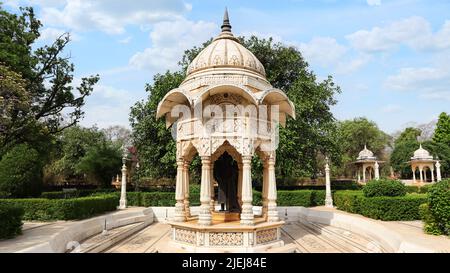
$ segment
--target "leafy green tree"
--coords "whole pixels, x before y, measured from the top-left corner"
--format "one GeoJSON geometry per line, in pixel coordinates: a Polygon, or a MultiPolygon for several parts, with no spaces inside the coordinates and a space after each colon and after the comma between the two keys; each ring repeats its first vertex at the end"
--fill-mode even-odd
{"type": "Polygon", "coordinates": [[[450,147],[450,115],[449,115],[444,112],[439,117],[439,118],[433,139],[435,142],[444,144],[450,147]]]}
{"type": "Polygon", "coordinates": [[[416,150],[419,148],[419,142],[414,139],[407,139],[401,142],[397,142],[391,154],[390,161],[391,165],[396,173],[400,173],[401,177],[405,179],[408,179],[412,177],[412,172],[411,165],[408,163],[416,150]]]}
{"type": "Polygon", "coordinates": [[[97,145],[103,141],[104,141],[104,136],[96,127],[90,128],[83,128],[75,125],[74,127],[70,128],[61,133],[60,137],[58,137],[57,150],[55,153],[57,155],[57,159],[49,166],[51,172],[61,175],[67,179],[83,179],[78,172],[76,167],[79,162],[87,153],[90,148],[97,145]]]}
{"type": "Polygon", "coordinates": [[[28,114],[31,103],[31,99],[26,89],[25,90],[26,83],[19,74],[12,71],[7,67],[0,64],[0,106],[1,104],[0,113],[0,142],[3,142],[6,136],[6,133],[9,128],[12,128],[14,120],[18,119],[26,118],[28,114]]]}
{"type": "Polygon", "coordinates": [[[107,188],[111,186],[111,177],[113,177],[117,174],[120,169],[121,163],[121,150],[119,147],[112,145],[108,142],[103,142],[98,145],[92,146],[88,149],[84,157],[82,157],[76,166],[77,172],[86,174],[91,175],[96,178],[97,181],[100,181],[102,187],[107,188]]]}
{"type": "Polygon", "coordinates": [[[95,127],[89,128],[75,126],[64,130],[58,138],[57,149],[52,163],[46,168],[46,172],[49,177],[56,176],[62,177],[64,181],[84,181],[87,175],[92,178],[101,183],[101,186],[105,187],[109,186],[113,176],[120,172],[121,160],[122,154],[121,143],[113,143],[105,134],[105,132],[95,127]]]}
{"type": "MultiPolygon", "coordinates": [[[[31,102],[27,115],[14,115],[8,124],[4,126],[0,146],[0,155],[16,144],[25,142],[30,143],[35,140],[36,134],[47,135],[54,135],[75,124],[83,117],[82,107],[85,103],[86,97],[90,95],[94,86],[99,80],[98,76],[82,78],[79,86],[75,88],[73,75],[75,67],[70,61],[70,57],[63,55],[66,47],[70,40],[69,34],[62,35],[53,44],[34,49],[34,44],[39,37],[42,24],[36,17],[32,8],[23,8],[20,15],[10,13],[4,10],[0,3],[0,62],[11,70],[21,75],[24,81],[20,84],[27,92],[31,102]]],[[[41,144],[34,144],[35,148],[41,144]]]]}
{"type": "MultiPolygon", "coordinates": [[[[277,172],[280,177],[284,178],[316,175],[319,166],[316,159],[318,153],[328,154],[336,162],[340,160],[336,138],[334,136],[336,132],[335,120],[329,108],[336,103],[334,97],[341,89],[335,85],[331,77],[323,81],[318,81],[299,51],[295,48],[286,46],[280,43],[274,43],[272,39],[260,39],[253,36],[248,39],[243,37],[239,38],[242,44],[255,54],[266,68],[267,78],[275,88],[283,89],[296,106],[297,114],[297,119],[288,121],[286,129],[280,129],[280,143],[277,160],[277,172]]],[[[180,62],[181,69],[177,72],[167,72],[163,75],[155,76],[154,83],[146,88],[149,93],[148,100],[136,103],[131,112],[130,120],[133,131],[133,139],[139,154],[143,174],[152,177],[172,177],[176,176],[175,159],[176,146],[171,136],[170,131],[166,128],[164,119],[155,120],[157,106],[167,92],[179,86],[185,76],[185,72],[188,65],[204,47],[212,41],[208,41],[201,46],[186,51],[184,56],[180,62]]],[[[194,166],[199,166],[197,161],[194,166]]]]}
{"type": "Polygon", "coordinates": [[[395,145],[396,145],[403,142],[412,141],[417,141],[419,136],[421,136],[422,132],[420,129],[416,128],[409,127],[404,130],[396,140],[395,138],[395,145]]]}
{"type": "Polygon", "coordinates": [[[38,152],[27,144],[20,144],[11,149],[6,155],[4,155],[0,162],[0,192],[6,193],[11,197],[19,198],[28,197],[35,197],[40,195],[42,187],[42,162],[38,152]]]}
{"type": "Polygon", "coordinates": [[[166,128],[165,120],[161,119],[157,120],[156,117],[157,106],[167,92],[179,86],[184,78],[184,74],[179,72],[173,73],[167,72],[162,75],[159,74],[155,76],[153,85],[147,84],[146,90],[149,94],[147,102],[142,101],[138,102],[132,107],[130,117],[131,126],[133,129],[132,136],[134,144],[137,148],[141,169],[141,177],[145,176],[155,178],[162,177],[166,177],[170,178],[176,176],[176,144],[172,137],[170,130],[166,128]]]}

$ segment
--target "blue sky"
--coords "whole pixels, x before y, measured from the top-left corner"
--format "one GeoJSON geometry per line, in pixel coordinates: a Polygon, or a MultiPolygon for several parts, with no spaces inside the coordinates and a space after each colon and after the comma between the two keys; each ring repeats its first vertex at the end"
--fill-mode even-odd
{"type": "Polygon", "coordinates": [[[332,109],[335,117],[341,120],[364,116],[377,122],[380,128],[391,134],[413,123],[419,124],[431,122],[443,111],[450,111],[450,0],[438,0],[429,1],[419,0],[313,0],[259,1],[154,0],[150,1],[132,0],[2,0],[9,11],[16,11],[18,5],[32,5],[45,26],[39,44],[49,43],[63,32],[70,30],[73,40],[66,53],[71,55],[76,67],[76,78],[99,73],[102,80],[88,100],[85,110],[86,115],[81,125],[105,127],[116,124],[128,126],[129,109],[137,100],[146,99],[145,84],[151,83],[154,74],[177,68],[177,63],[185,50],[201,43],[219,32],[224,8],[228,7],[234,35],[247,35],[254,34],[261,37],[272,37],[276,40],[299,48],[320,79],[332,74],[343,93],[338,96],[339,104],[332,109]]]}

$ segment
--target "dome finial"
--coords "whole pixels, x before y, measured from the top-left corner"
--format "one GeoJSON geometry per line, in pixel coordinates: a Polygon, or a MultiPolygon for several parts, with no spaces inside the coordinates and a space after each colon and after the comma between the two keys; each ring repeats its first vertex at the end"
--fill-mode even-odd
{"type": "Polygon", "coordinates": [[[231,32],[232,27],[230,23],[228,12],[227,8],[225,8],[225,11],[223,20],[223,24],[221,28],[222,30],[222,32],[231,32]]]}

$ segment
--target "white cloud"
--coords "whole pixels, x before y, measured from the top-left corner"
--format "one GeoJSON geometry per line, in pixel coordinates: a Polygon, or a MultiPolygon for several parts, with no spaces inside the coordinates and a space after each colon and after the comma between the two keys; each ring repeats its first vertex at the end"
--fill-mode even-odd
{"type": "Polygon", "coordinates": [[[118,41],[119,43],[123,44],[127,44],[131,42],[132,38],[132,36],[129,36],[125,38],[118,41]]]}
{"type": "Polygon", "coordinates": [[[446,66],[438,66],[434,67],[410,68],[403,68],[395,75],[388,77],[384,84],[386,88],[393,90],[415,92],[420,93],[419,98],[438,100],[445,100],[450,101],[450,69],[446,66]]]}
{"type": "Polygon", "coordinates": [[[111,34],[120,34],[125,32],[125,28],[131,25],[142,26],[166,20],[172,20],[176,18],[181,17],[183,13],[189,11],[191,7],[180,0],[160,0],[152,1],[130,0],[125,3],[121,0],[69,0],[62,1],[46,0],[30,0],[26,1],[42,6],[41,17],[45,25],[62,27],[76,31],[86,31],[99,30],[111,34]]]}
{"type": "Polygon", "coordinates": [[[334,38],[326,37],[314,37],[310,42],[306,43],[302,43],[298,46],[300,50],[308,62],[311,62],[325,67],[330,65],[337,64],[347,51],[346,47],[339,44],[334,38]]]}
{"type": "Polygon", "coordinates": [[[392,104],[384,106],[381,110],[382,113],[390,114],[400,112],[402,109],[402,107],[398,105],[394,104],[392,104]]]}
{"type": "Polygon", "coordinates": [[[87,103],[83,109],[85,112],[85,117],[80,124],[87,126],[91,126],[94,124],[101,128],[106,128],[115,125],[120,125],[128,127],[129,125],[128,118],[129,120],[130,107],[139,99],[133,96],[134,93],[127,90],[117,88],[100,83],[94,87],[92,95],[87,98],[87,103]]]}
{"type": "Polygon", "coordinates": [[[179,61],[181,58],[185,50],[197,45],[199,45],[215,35],[218,31],[217,24],[201,21],[195,22],[184,19],[178,19],[180,20],[162,22],[155,24],[150,36],[152,46],[141,52],[136,53],[130,60],[130,66],[140,69],[156,70],[160,72],[169,69],[176,69],[179,61]]]}
{"type": "Polygon", "coordinates": [[[355,49],[366,52],[377,52],[391,50],[403,45],[405,45],[417,50],[434,50],[450,48],[450,21],[446,21],[440,30],[434,33],[430,23],[422,17],[416,16],[397,21],[383,27],[375,27],[370,30],[361,30],[346,36],[346,37],[355,49]]]}
{"type": "Polygon", "coordinates": [[[300,43],[298,47],[301,52],[307,61],[314,66],[314,64],[325,68],[333,68],[337,74],[348,74],[353,73],[368,63],[373,58],[367,54],[353,54],[356,52],[352,52],[350,47],[340,44],[336,39],[329,37],[314,37],[310,42],[304,43],[300,43]]]}
{"type": "Polygon", "coordinates": [[[367,4],[370,6],[380,6],[381,4],[381,0],[367,0],[367,4]]]}

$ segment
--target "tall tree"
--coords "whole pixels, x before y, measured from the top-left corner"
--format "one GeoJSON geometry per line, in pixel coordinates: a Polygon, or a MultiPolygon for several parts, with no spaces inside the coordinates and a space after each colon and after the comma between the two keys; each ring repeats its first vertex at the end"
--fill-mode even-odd
{"type": "Polygon", "coordinates": [[[418,136],[419,138],[422,134],[422,132],[420,129],[409,127],[410,128],[406,128],[395,140],[395,145],[400,144],[400,143],[409,141],[416,142],[418,141],[418,136]]]}
{"type": "Polygon", "coordinates": [[[154,83],[146,85],[146,90],[149,94],[147,102],[141,101],[137,102],[131,109],[130,118],[131,126],[133,129],[132,134],[133,142],[137,149],[141,167],[141,177],[146,176],[154,178],[165,177],[170,178],[176,176],[176,145],[173,139],[170,131],[166,127],[165,121],[162,119],[157,120],[156,117],[157,106],[167,92],[179,86],[184,78],[184,74],[180,72],[171,73],[170,71],[162,75],[159,74],[154,77],[154,83]]]}
{"type": "Polygon", "coordinates": [[[436,142],[444,144],[450,147],[450,115],[444,112],[439,117],[439,119],[436,127],[435,132],[433,139],[436,142]]]}
{"type": "Polygon", "coordinates": [[[0,3],[0,62],[11,70],[21,75],[25,82],[25,88],[29,94],[31,103],[28,116],[17,115],[12,118],[10,125],[3,130],[0,146],[0,151],[5,151],[9,147],[22,142],[28,142],[38,133],[45,135],[53,135],[76,124],[83,116],[82,107],[85,103],[86,97],[90,95],[94,86],[99,80],[98,76],[94,76],[83,78],[78,86],[74,88],[74,66],[70,61],[70,56],[64,56],[64,51],[70,40],[70,34],[65,34],[60,37],[51,45],[47,45],[33,50],[33,46],[40,35],[41,22],[35,16],[33,8],[21,8],[22,14],[12,14],[3,9],[0,3]]]}
{"type": "MultiPolygon", "coordinates": [[[[284,90],[296,106],[297,114],[297,120],[289,120],[286,128],[280,130],[280,143],[277,160],[277,172],[280,177],[314,176],[317,172],[318,167],[316,157],[318,153],[329,154],[335,161],[339,161],[337,142],[333,135],[335,128],[335,120],[329,108],[336,103],[334,96],[340,92],[340,88],[336,86],[331,77],[323,81],[318,81],[299,51],[295,48],[286,46],[280,43],[274,43],[272,39],[260,39],[253,36],[247,39],[243,37],[239,38],[242,44],[255,54],[265,67],[268,80],[277,88],[284,90]]],[[[187,66],[210,41],[201,46],[186,51],[180,63],[181,68],[179,72],[168,72],[163,75],[155,76],[153,85],[147,85],[148,100],[136,103],[131,112],[130,119],[133,131],[133,139],[138,149],[139,157],[146,175],[154,177],[174,177],[176,172],[175,165],[175,153],[176,147],[169,130],[166,128],[164,120],[155,120],[156,110],[158,104],[167,92],[179,86],[184,78],[187,66]]]]}

